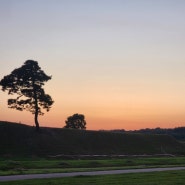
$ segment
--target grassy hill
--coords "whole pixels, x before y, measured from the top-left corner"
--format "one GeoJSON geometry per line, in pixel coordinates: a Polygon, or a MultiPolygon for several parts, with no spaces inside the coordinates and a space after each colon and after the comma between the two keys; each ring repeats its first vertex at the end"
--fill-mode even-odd
{"type": "Polygon", "coordinates": [[[185,141],[185,127],[169,128],[161,128],[157,127],[159,128],[149,129],[149,128],[132,131],[129,132],[133,133],[137,133],[150,134],[164,134],[173,136],[175,138],[180,141],[185,141]]]}
{"type": "Polygon", "coordinates": [[[63,154],[71,155],[84,154],[123,154],[127,155],[154,154],[185,154],[185,145],[179,142],[172,137],[167,135],[157,135],[125,133],[115,133],[107,131],[94,131],[74,130],[70,129],[50,128],[42,128],[41,133],[37,133],[34,127],[29,126],[21,124],[0,121],[0,156],[39,156],[46,157],[44,156],[63,154]]]}

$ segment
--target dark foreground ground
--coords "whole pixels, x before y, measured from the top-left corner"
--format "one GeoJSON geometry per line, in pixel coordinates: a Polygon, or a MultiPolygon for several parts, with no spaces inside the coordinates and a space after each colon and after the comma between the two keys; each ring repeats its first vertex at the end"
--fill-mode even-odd
{"type": "Polygon", "coordinates": [[[40,133],[35,131],[35,127],[25,125],[0,121],[0,147],[1,145],[0,156],[3,157],[9,157],[9,158],[18,156],[19,157],[54,157],[68,155],[66,156],[91,155],[121,155],[185,155],[185,145],[181,142],[177,140],[173,137],[168,135],[151,134],[131,133],[118,133],[107,131],[96,131],[74,130],[70,129],[48,128],[42,128],[40,133]]]}

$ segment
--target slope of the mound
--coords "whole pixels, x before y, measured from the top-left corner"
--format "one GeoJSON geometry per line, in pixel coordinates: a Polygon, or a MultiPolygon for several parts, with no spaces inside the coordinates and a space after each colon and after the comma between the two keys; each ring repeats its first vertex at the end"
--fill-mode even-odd
{"type": "Polygon", "coordinates": [[[74,130],[70,129],[48,128],[42,128],[40,133],[36,132],[35,128],[30,126],[20,124],[5,122],[0,121],[0,155],[29,156],[33,155],[36,156],[43,156],[63,154],[71,154],[69,155],[78,154],[122,154],[129,155],[152,154],[185,154],[185,146],[181,143],[176,140],[172,137],[167,135],[152,135],[140,134],[118,133],[114,133],[107,131],[94,131],[74,130]]]}

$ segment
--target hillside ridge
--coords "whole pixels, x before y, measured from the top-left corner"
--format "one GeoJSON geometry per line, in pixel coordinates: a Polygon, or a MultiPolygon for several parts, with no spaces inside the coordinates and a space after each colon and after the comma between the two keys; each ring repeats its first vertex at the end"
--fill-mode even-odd
{"type": "Polygon", "coordinates": [[[175,139],[171,136],[165,135],[148,134],[134,133],[116,133],[108,131],[99,131],[77,130],[72,129],[52,128],[43,127],[41,130],[41,133],[36,132],[34,127],[22,124],[9,122],[0,121],[0,156],[42,156],[44,157],[52,155],[79,155],[77,154],[86,155],[91,155],[95,154],[104,155],[110,154],[115,155],[125,155],[162,154],[185,155],[185,145],[175,139]]]}

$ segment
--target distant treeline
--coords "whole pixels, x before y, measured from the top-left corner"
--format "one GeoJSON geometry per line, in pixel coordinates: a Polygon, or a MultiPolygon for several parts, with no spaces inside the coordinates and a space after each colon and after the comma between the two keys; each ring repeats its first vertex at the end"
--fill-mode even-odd
{"type": "Polygon", "coordinates": [[[120,130],[114,130],[114,132],[122,132],[137,133],[152,134],[164,134],[169,135],[174,137],[178,140],[185,141],[185,127],[169,128],[162,128],[158,127],[158,128],[151,129],[149,128],[137,130],[129,131],[125,131],[124,129],[120,130]]]}

